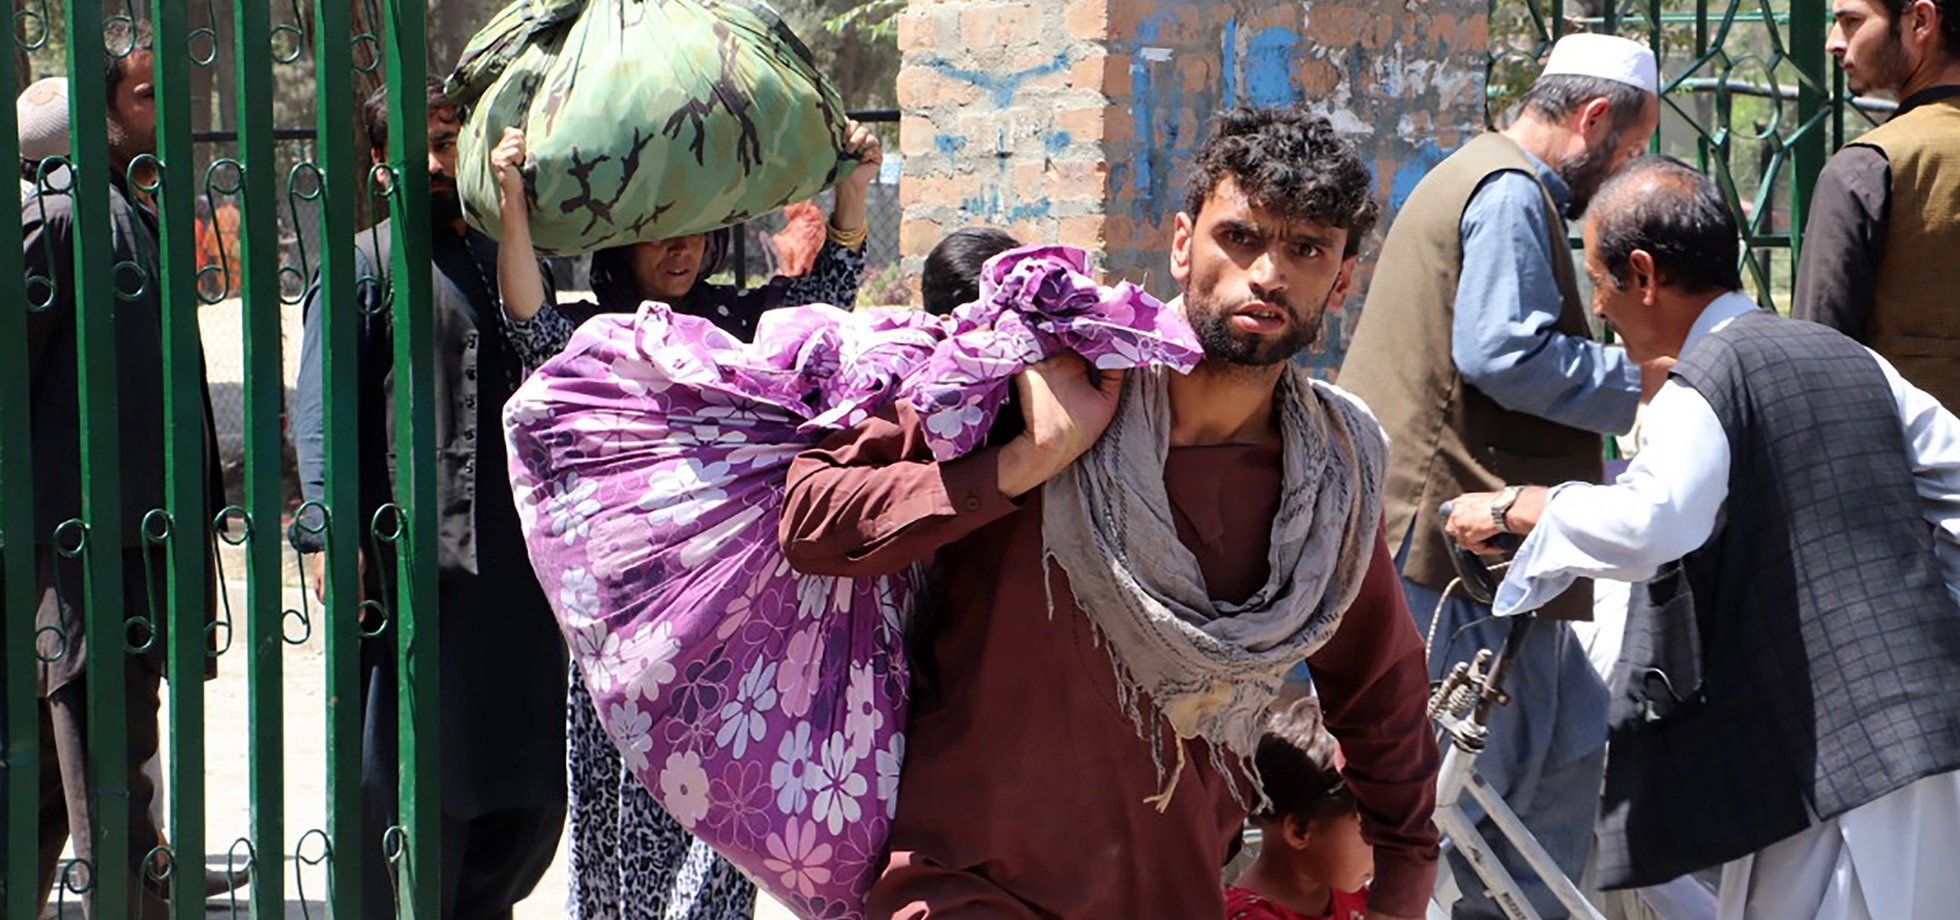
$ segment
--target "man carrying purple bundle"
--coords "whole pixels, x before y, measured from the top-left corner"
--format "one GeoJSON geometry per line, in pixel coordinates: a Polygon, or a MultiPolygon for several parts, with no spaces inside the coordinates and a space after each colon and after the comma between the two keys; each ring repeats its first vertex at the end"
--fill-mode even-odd
{"type": "Polygon", "coordinates": [[[1196,177],[1172,241],[1172,274],[1184,288],[1182,308],[1206,351],[1194,373],[1099,371],[1070,353],[1034,365],[1014,381],[1020,415],[1005,414],[984,448],[945,462],[916,414],[903,404],[801,455],[791,468],[780,536],[790,563],[803,572],[848,576],[887,575],[932,558],[934,607],[915,622],[912,703],[889,865],[870,896],[870,917],[1223,917],[1218,870],[1258,790],[1245,765],[1286,670],[1308,660],[1377,857],[1370,917],[1420,916],[1434,878],[1438,836],[1430,819],[1437,754],[1424,712],[1427,684],[1422,649],[1379,532],[1385,439],[1360,402],[1310,377],[1294,358],[1316,339],[1322,312],[1346,293],[1357,249],[1376,217],[1368,170],[1325,120],[1296,109],[1230,111],[1195,160],[1196,177]]]}

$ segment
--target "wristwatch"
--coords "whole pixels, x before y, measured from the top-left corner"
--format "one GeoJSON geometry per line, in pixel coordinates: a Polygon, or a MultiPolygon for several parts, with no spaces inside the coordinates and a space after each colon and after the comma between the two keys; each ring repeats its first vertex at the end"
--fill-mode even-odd
{"type": "Polygon", "coordinates": [[[1498,494],[1489,507],[1492,523],[1500,533],[1509,534],[1513,533],[1507,522],[1508,512],[1522,491],[1522,487],[1513,485],[1503,488],[1498,494]]]}

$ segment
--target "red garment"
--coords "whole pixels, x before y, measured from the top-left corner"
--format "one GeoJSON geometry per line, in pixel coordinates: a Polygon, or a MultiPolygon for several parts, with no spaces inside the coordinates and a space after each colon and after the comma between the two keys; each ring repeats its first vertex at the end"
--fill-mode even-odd
{"type": "MultiPolygon", "coordinates": [[[[1149,748],[1118,701],[1113,666],[1057,566],[1043,580],[1040,490],[1016,502],[997,491],[997,447],[946,463],[934,463],[915,417],[902,408],[803,454],[791,468],[781,527],[786,556],[801,571],[850,576],[894,571],[936,555],[935,605],[921,611],[913,629],[914,683],[890,865],[870,896],[870,916],[881,918],[991,917],[1081,920],[1220,917],[1225,909],[1218,873],[1245,814],[1205,745],[1194,743],[1165,814],[1142,801],[1161,790],[1149,748]]],[[[1430,820],[1439,758],[1424,711],[1428,686],[1423,651],[1388,552],[1378,543],[1366,582],[1334,638],[1309,660],[1326,712],[1326,725],[1343,744],[1367,839],[1376,846],[1375,906],[1397,915],[1423,914],[1434,877],[1438,835],[1430,820]]],[[[1266,578],[1271,521],[1279,505],[1282,454],[1276,446],[1172,447],[1163,470],[1180,537],[1195,555],[1214,598],[1243,599],[1266,578]]]]}
{"type": "Polygon", "coordinates": [[[1307,915],[1289,909],[1248,889],[1237,887],[1226,887],[1226,920],[1364,920],[1367,911],[1366,892],[1333,892],[1329,912],[1325,914],[1307,915]]]}

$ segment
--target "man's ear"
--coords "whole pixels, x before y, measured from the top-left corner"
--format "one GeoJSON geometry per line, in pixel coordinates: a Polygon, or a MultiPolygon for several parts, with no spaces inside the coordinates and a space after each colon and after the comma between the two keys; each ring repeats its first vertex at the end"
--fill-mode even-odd
{"type": "Polygon", "coordinates": [[[1170,272],[1174,280],[1180,284],[1188,282],[1191,271],[1191,247],[1195,238],[1194,218],[1186,212],[1179,211],[1175,216],[1170,259],[1170,272]]]}
{"type": "Polygon", "coordinates": [[[1628,267],[1633,285],[1641,291],[1643,304],[1651,306],[1655,303],[1657,292],[1661,284],[1652,254],[1643,249],[1635,249],[1629,254],[1628,267]]]}
{"type": "Polygon", "coordinates": [[[1344,302],[1353,284],[1353,274],[1358,262],[1358,253],[1344,258],[1340,271],[1330,292],[1327,302],[1330,308],[1337,307],[1344,302]]]}
{"type": "Polygon", "coordinates": [[[1578,134],[1590,143],[1594,140],[1593,135],[1598,132],[1602,141],[1611,125],[1611,102],[1605,97],[1596,97],[1585,103],[1578,111],[1575,128],[1578,134]]]}
{"type": "Polygon", "coordinates": [[[1913,0],[1902,9],[1899,22],[1900,30],[1915,45],[1926,43],[1928,48],[1935,48],[1941,43],[1939,9],[1934,0],[1913,0]]]}

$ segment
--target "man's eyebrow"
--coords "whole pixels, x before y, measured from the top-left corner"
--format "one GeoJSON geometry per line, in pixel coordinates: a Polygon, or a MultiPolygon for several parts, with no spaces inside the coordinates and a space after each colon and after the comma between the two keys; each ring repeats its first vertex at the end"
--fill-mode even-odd
{"type": "Polygon", "coordinates": [[[1332,242],[1332,234],[1326,231],[1318,230],[1301,230],[1288,232],[1286,238],[1289,243],[1307,243],[1322,248],[1329,248],[1332,242]]]}
{"type": "Polygon", "coordinates": [[[1229,231],[1234,230],[1257,236],[1264,236],[1265,232],[1257,223],[1240,218],[1222,218],[1215,225],[1218,231],[1229,231]]]}

